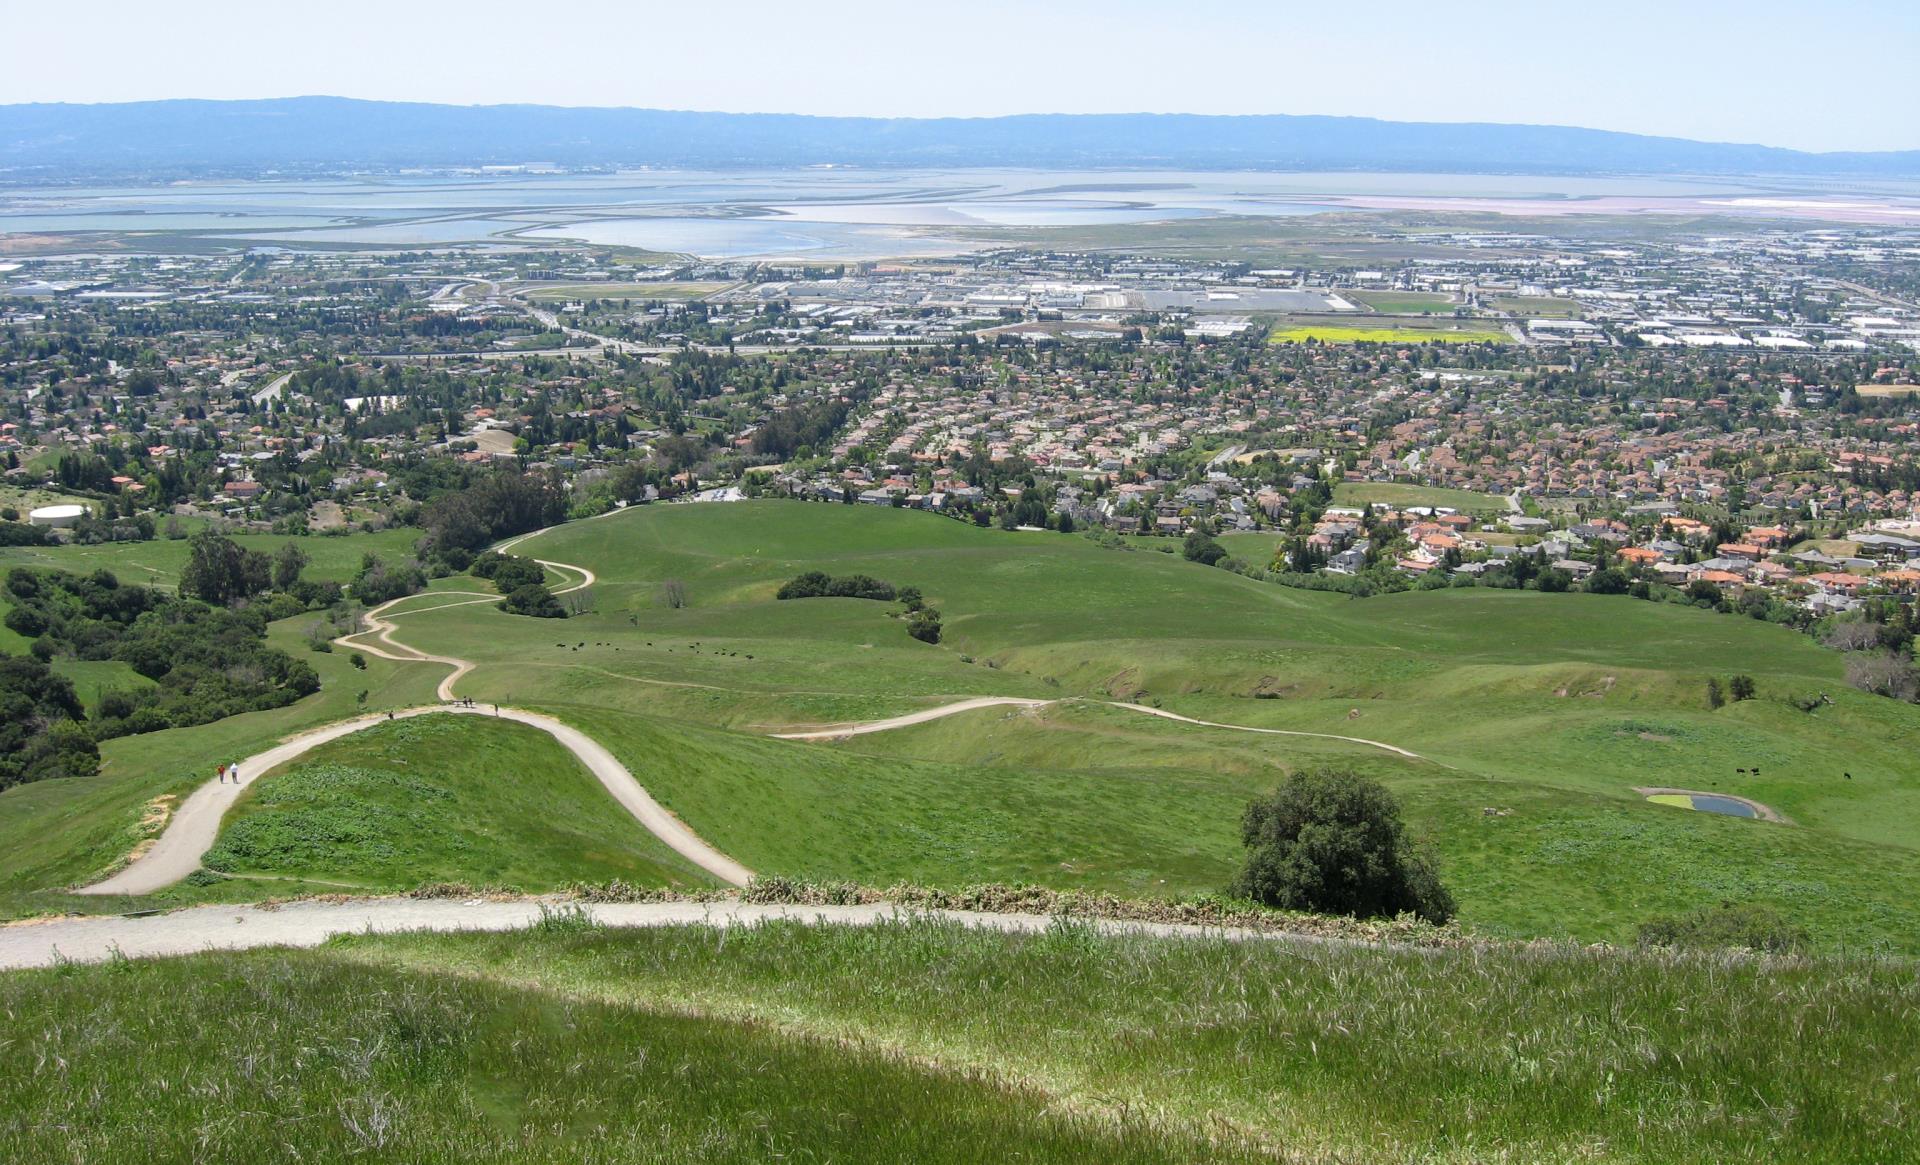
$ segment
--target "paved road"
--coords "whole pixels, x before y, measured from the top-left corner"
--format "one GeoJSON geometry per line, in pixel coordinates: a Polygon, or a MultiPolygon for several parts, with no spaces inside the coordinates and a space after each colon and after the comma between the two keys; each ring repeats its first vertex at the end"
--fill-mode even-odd
{"type": "Polygon", "coordinates": [[[277,377],[251,396],[252,402],[258,404],[279,397],[295,373],[289,372],[277,377]]]}
{"type": "MultiPolygon", "coordinates": [[[[302,901],[271,908],[227,905],[195,907],[147,917],[102,916],[0,925],[0,970],[54,965],[62,961],[98,962],[120,954],[130,957],[180,955],[215,949],[245,949],[272,946],[311,947],[339,934],[415,931],[504,931],[524,928],[540,920],[542,901],[364,899],[345,902],[302,901]]],[[[863,926],[906,917],[936,917],[977,927],[1011,933],[1041,933],[1054,921],[1045,915],[906,910],[887,903],[855,906],[786,906],[715,903],[598,904],[580,907],[603,925],[632,928],[698,924],[727,927],[780,919],[863,926]]],[[[1350,940],[1252,930],[1157,923],[1100,920],[1090,923],[1104,932],[1144,934],[1162,937],[1281,941],[1317,945],[1353,945],[1350,940]]]]}

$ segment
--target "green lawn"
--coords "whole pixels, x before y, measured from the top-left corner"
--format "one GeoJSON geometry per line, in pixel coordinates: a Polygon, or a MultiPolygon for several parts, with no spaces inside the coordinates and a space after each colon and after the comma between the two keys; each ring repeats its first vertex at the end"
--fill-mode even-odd
{"type": "Polygon", "coordinates": [[[463,689],[482,699],[541,704],[612,740],[636,723],[726,729],[702,747],[730,763],[674,764],[692,744],[658,740],[628,761],[692,825],[756,869],[888,881],[1028,877],[1060,884],[1199,890],[1223,883],[1237,857],[1231,828],[1243,799],[1295,766],[1326,761],[1327,744],[1134,722],[1087,724],[1081,712],[1018,720],[1058,742],[1043,749],[987,747],[995,712],[830,746],[790,746],[751,738],[779,726],[867,720],[970,695],[1135,697],[1222,722],[1372,737],[1417,750],[1453,769],[1414,771],[1373,750],[1334,758],[1372,765],[1408,799],[1410,816],[1438,840],[1470,920],[1500,931],[1620,939],[1645,915],[1730,891],[1800,909],[1825,942],[1911,946],[1906,888],[1916,886],[1920,784],[1904,751],[1920,739],[1916,710],[1846,690],[1836,655],[1783,628],[1621,598],[1470,590],[1353,599],[1274,587],[1156,553],[1107,551],[1075,537],[981,530],[924,514],[792,502],[654,508],[560,528],[523,549],[597,570],[596,613],[553,626],[473,607],[401,617],[409,642],[482,659],[463,689]],[[886,605],[856,600],[772,601],[779,583],[809,567],[920,586],[946,615],[947,641],[935,648],[912,641],[886,605]],[[1649,782],[1738,792],[1773,804],[1795,822],[1782,828],[1647,805],[1632,788],[1649,782]],[[1713,712],[1704,707],[1705,676],[1737,672],[1758,676],[1762,699],[1713,712]],[[691,605],[669,610],[657,597],[665,578],[684,582],[691,605]],[[1784,701],[1827,690],[1837,704],[1808,716],[1784,701]],[[891,773],[861,767],[858,756],[921,764],[891,773]],[[1658,839],[1661,862],[1621,861],[1658,839]],[[847,755],[844,772],[798,755],[847,755]]]}
{"type": "Polygon", "coordinates": [[[1494,309],[1529,318],[1583,318],[1586,309],[1577,301],[1565,298],[1546,296],[1496,296],[1490,302],[1494,309]]]}
{"type": "Polygon", "coordinates": [[[1413,315],[1432,314],[1451,314],[1460,301],[1450,294],[1425,292],[1356,290],[1343,289],[1338,292],[1343,298],[1360,303],[1380,313],[1413,315]]]}
{"type": "Polygon", "coordinates": [[[1495,512],[1504,514],[1510,510],[1504,497],[1472,491],[1408,483],[1343,481],[1335,485],[1334,504],[1359,507],[1379,502],[1399,506],[1421,506],[1450,508],[1465,513],[1495,512]]]}
{"type": "Polygon", "coordinates": [[[327,744],[249,786],[223,823],[219,841],[206,859],[208,868],[239,878],[262,877],[390,892],[437,881],[545,892],[579,880],[681,885],[707,883],[623,810],[577,760],[547,734],[527,725],[479,717],[446,715],[397,720],[327,744]]]}
{"type": "Polygon", "coordinates": [[[13,1018],[0,1049],[0,1155],[9,1160],[108,1160],[130,1143],[151,1159],[280,1159],[426,1162],[727,1161],[1537,1161],[1706,1165],[1732,1161],[1888,1162],[1920,1155],[1912,1049],[1920,1036],[1920,983],[1908,962],[1681,958],[1622,951],[1507,946],[1431,951],[1104,936],[1069,921],[1036,936],[999,935],[928,920],[860,929],[779,923],[722,932],[698,926],[617,932],[562,918],[515,934],[351,936],[314,951],[264,951],[62,968],[0,975],[0,1009],[13,1018]]]}

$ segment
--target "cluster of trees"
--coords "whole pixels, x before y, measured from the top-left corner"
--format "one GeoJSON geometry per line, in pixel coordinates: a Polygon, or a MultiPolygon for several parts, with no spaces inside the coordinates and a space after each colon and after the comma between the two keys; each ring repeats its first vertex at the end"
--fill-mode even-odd
{"type": "Polygon", "coordinates": [[[1889,598],[1867,602],[1858,613],[1829,623],[1822,637],[1824,645],[1846,653],[1846,682],[1859,690],[1909,702],[1920,701],[1920,669],[1914,661],[1914,614],[1907,604],[1889,598]]]}
{"type": "Polygon", "coordinates": [[[919,589],[915,587],[900,588],[899,597],[907,616],[908,634],[914,639],[931,644],[939,643],[942,636],[942,619],[938,610],[927,605],[919,589]]]}
{"type": "Polygon", "coordinates": [[[1206,566],[1215,566],[1228,556],[1227,551],[1209,534],[1196,528],[1187,534],[1182,545],[1182,554],[1188,561],[1194,561],[1206,566]]]}
{"type": "Polygon", "coordinates": [[[775,597],[780,600],[822,597],[848,597],[890,602],[899,597],[899,593],[892,584],[860,574],[837,578],[820,571],[811,571],[798,576],[782,585],[775,597]]]}
{"type": "Polygon", "coordinates": [[[424,555],[443,558],[452,569],[465,569],[478,551],[497,540],[563,522],[567,515],[566,497],[557,475],[530,476],[514,470],[502,469],[480,478],[465,488],[439,496],[422,508],[419,521],[425,532],[420,549],[424,555]]]}
{"type": "Polygon", "coordinates": [[[92,775],[98,768],[98,748],[83,722],[84,711],[71,683],[38,658],[0,653],[0,789],[45,778],[92,775]]]}
{"type": "Polygon", "coordinates": [[[837,398],[798,405],[773,413],[753,434],[750,445],[754,453],[783,459],[791,457],[801,450],[810,450],[830,445],[834,435],[847,418],[850,408],[847,402],[837,398]]]}
{"type": "Polygon", "coordinates": [[[425,573],[418,564],[408,561],[393,563],[369,552],[363,556],[361,564],[350,587],[353,597],[361,603],[372,606],[418,592],[426,586],[425,573]]]}
{"type": "Polygon", "coordinates": [[[891,584],[865,575],[835,577],[819,571],[811,571],[798,576],[782,585],[775,597],[782,600],[822,597],[846,597],[888,602],[898,600],[902,605],[901,615],[906,618],[908,635],[921,642],[938,644],[942,636],[942,619],[939,611],[927,605],[919,589],[911,586],[896,588],[891,584]]]}
{"type": "MultiPolygon", "coordinates": [[[[256,603],[245,608],[215,607],[146,587],[125,585],[104,569],[87,576],[15,567],[6,578],[9,629],[33,639],[32,657],[43,665],[57,656],[125,662],[154,686],[102,694],[89,725],[80,728],[93,740],[208,722],[238,713],[282,706],[318,690],[319,680],[311,665],[265,645],[265,627],[275,612],[275,603],[256,603]]],[[[302,609],[299,601],[286,597],[292,612],[302,609]]]]}
{"type": "Polygon", "coordinates": [[[497,606],[507,613],[540,618],[568,618],[568,612],[547,587],[537,582],[520,586],[509,593],[497,606]]]}
{"type": "Polygon", "coordinates": [[[470,574],[490,581],[505,598],[497,607],[509,613],[542,618],[566,618],[570,613],[544,583],[545,569],[535,560],[526,557],[490,552],[476,557],[469,569],[470,574]]]}
{"type": "Polygon", "coordinates": [[[490,552],[477,556],[467,571],[473,576],[491,581],[502,595],[507,595],[529,585],[544,585],[545,569],[534,559],[519,556],[490,552]]]}

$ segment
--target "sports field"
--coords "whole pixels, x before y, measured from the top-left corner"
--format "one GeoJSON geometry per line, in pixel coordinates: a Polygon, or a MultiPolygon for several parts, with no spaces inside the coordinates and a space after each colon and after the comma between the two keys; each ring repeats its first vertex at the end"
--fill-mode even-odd
{"type": "Polygon", "coordinates": [[[1334,486],[1334,504],[1351,506],[1384,503],[1399,506],[1421,506],[1450,508],[1465,513],[1506,512],[1510,509],[1505,498],[1500,495],[1410,483],[1343,481],[1334,486]]]}

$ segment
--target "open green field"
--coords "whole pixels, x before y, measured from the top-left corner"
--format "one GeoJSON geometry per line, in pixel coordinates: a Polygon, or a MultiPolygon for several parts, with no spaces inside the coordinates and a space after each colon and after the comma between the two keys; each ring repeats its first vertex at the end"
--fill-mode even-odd
{"type": "Polygon", "coordinates": [[[328,743],[250,786],[229,813],[206,866],[230,878],[291,881],[371,892],[401,891],[435,881],[546,892],[579,880],[685,885],[707,881],[624,812],[615,811],[604,789],[574,757],[544,732],[521,723],[444,715],[398,720],[328,743]]]}
{"type": "MultiPolygon", "coordinates": [[[[517,550],[595,570],[594,611],[567,621],[527,620],[482,604],[433,610],[430,595],[397,607],[398,636],[423,650],[475,660],[462,694],[551,712],[601,739],[662,802],[717,846],[760,873],[956,885],[993,879],[1172,896],[1220,889],[1234,875],[1239,809],[1294,768],[1333,763],[1377,774],[1399,793],[1414,832],[1433,841],[1468,926],[1488,934],[1622,941],[1645,919],[1728,898],[1768,903],[1789,911],[1825,946],[1920,951],[1920,710],[1848,689],[1838,655],[1779,626],[1618,597],[1481,590],[1418,592],[1364,599],[1277,587],[1151,551],[1106,549],[1078,536],[985,530],[921,512],[784,502],[642,507],[554,529],[517,550]],[[918,586],[946,618],[939,646],[911,640],[893,605],[850,599],[774,600],[779,584],[810,568],[918,586]],[[1032,713],[993,708],[831,744],[768,740],[767,732],[896,716],[974,695],[1067,700],[1032,713]],[[1637,785],[1736,793],[1776,808],[1788,825],[1721,817],[1645,802],[1637,785]],[[1415,751],[1419,760],[1329,738],[1264,735],[1165,721],[1104,705],[1129,699],[1224,724],[1363,738],[1415,751]],[[1760,698],[1709,710],[1706,678],[1752,674],[1760,698]],[[1804,714],[1788,701],[1824,691],[1834,703],[1804,714]],[[684,584],[687,607],[662,602],[666,581],[684,584]]],[[[370,660],[367,673],[345,672],[338,654],[312,657],[328,684],[319,696],[278,713],[110,743],[103,777],[0,793],[0,904],[14,910],[70,903],[56,889],[124,854],[148,799],[183,787],[214,753],[352,711],[360,687],[373,708],[426,699],[444,668],[370,660]]]]}
{"type": "Polygon", "coordinates": [[[1449,508],[1465,513],[1497,512],[1504,513],[1510,510],[1505,497],[1471,491],[1406,483],[1351,481],[1342,481],[1335,485],[1334,500],[1335,505],[1358,506],[1382,503],[1398,506],[1419,506],[1449,508]]]}
{"type": "Polygon", "coordinates": [[[1437,326],[1416,326],[1411,318],[1375,324],[1284,323],[1274,328],[1269,335],[1269,343],[1296,343],[1311,340],[1329,344],[1368,343],[1481,342],[1504,343],[1513,339],[1504,330],[1479,323],[1467,322],[1437,326]]]}
{"type": "Polygon", "coordinates": [[[1585,307],[1576,300],[1549,296],[1515,296],[1494,296],[1489,303],[1494,309],[1529,318],[1584,318],[1585,307]]]}
{"type": "Polygon", "coordinates": [[[1769,901],[1797,912],[1828,943],[1913,945],[1905,923],[1920,916],[1900,887],[1920,886],[1920,780],[1907,752],[1920,738],[1917,709],[1851,692],[1840,679],[1840,657],[1783,628],[1622,598],[1468,590],[1364,599],[1274,587],[1149,551],[1108,551],[1076,537],[982,530],[921,513],[787,503],[640,509],[557,529],[521,549],[598,571],[595,613],[554,627],[472,606],[398,617],[408,642],[479,661],[463,689],[482,699],[540,705],[601,736],[675,812],[759,871],[950,882],[1022,875],[1053,883],[1181,892],[1218,888],[1232,875],[1238,805],[1294,767],[1334,760],[1375,770],[1401,791],[1414,824],[1439,842],[1468,921],[1495,931],[1620,939],[1642,918],[1729,896],[1769,901]],[[874,719],[974,695],[1137,699],[1223,723],[1368,737],[1420,752],[1424,763],[1333,741],[1248,735],[1066,704],[1038,715],[991,710],[827,746],[752,739],[774,729],[874,719]],[[915,643],[885,605],[857,600],[773,601],[778,584],[809,567],[920,586],[947,618],[945,643],[915,643]],[[1650,783],[1740,793],[1776,807],[1794,822],[1782,827],[1648,805],[1633,788],[1650,783]],[[1706,677],[1754,674],[1761,699],[1709,711],[1706,677]],[[666,579],[684,583],[690,606],[672,610],[658,596],[666,579]],[[1825,690],[1836,702],[1811,715],[1786,699],[1825,690]]]}
{"type": "Polygon", "coordinates": [[[558,284],[545,284],[516,289],[516,293],[536,302],[547,303],[599,299],[666,300],[689,300],[702,298],[730,285],[725,283],[711,282],[579,282],[558,284]]]}
{"type": "Polygon", "coordinates": [[[1397,315],[1450,314],[1458,302],[1453,296],[1442,293],[1407,291],[1384,291],[1340,289],[1339,294],[1344,298],[1364,305],[1379,313],[1397,315]]]}
{"type": "Polygon", "coordinates": [[[221,953],[4,974],[0,990],[10,1038],[0,1042],[0,1157],[15,1161],[118,1160],[129,1144],[150,1160],[267,1160],[400,1160],[419,1163],[631,1161],[1576,1162],[1712,1165],[1732,1161],[1890,1162],[1920,1155],[1920,1127],[1911,1118],[1920,996],[1910,964],[1854,960],[1750,961],[1541,946],[1428,951],[1105,936],[1072,921],[1023,937],[922,920],[861,929],[780,923],[722,932],[698,926],[616,932],[563,916],[511,934],[354,936],[312,951],[221,953]]]}
{"type": "Polygon", "coordinates": [[[71,681],[82,704],[91,710],[103,693],[115,690],[130,690],[153,686],[153,681],[135,671],[131,664],[118,660],[92,661],[61,658],[52,662],[53,671],[71,681]]]}
{"type": "MultiPolygon", "coordinates": [[[[78,574],[106,568],[125,583],[175,587],[188,553],[188,541],[157,538],[150,541],[57,546],[0,548],[0,573],[14,566],[63,569],[78,574]]],[[[233,540],[247,548],[271,554],[287,542],[296,542],[311,560],[303,575],[312,579],[348,582],[359,569],[363,554],[371,553],[390,558],[411,557],[421,532],[415,528],[397,527],[383,531],[334,536],[296,536],[265,534],[240,534],[233,540]]]]}

